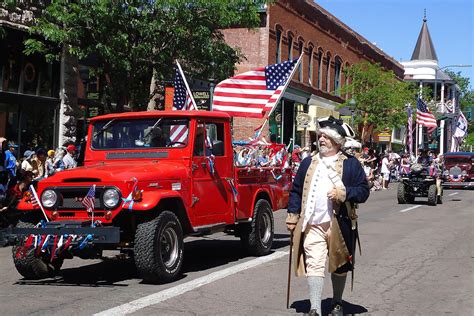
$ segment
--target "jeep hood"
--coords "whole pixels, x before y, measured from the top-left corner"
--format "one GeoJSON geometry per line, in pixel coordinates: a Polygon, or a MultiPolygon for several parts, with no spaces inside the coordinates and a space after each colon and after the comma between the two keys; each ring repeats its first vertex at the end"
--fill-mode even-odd
{"type": "Polygon", "coordinates": [[[151,162],[142,161],[134,163],[104,163],[71,169],[58,172],[50,178],[46,178],[43,182],[65,182],[69,183],[80,182],[114,182],[129,181],[132,177],[136,178],[139,182],[144,181],[155,181],[159,179],[172,179],[188,177],[187,170],[189,169],[181,162],[171,162],[155,161],[151,162]]]}

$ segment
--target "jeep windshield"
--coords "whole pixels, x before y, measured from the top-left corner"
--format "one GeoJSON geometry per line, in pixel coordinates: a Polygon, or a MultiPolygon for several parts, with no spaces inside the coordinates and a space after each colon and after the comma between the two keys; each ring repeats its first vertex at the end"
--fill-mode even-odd
{"type": "Polygon", "coordinates": [[[164,148],[186,147],[188,143],[188,137],[189,119],[175,118],[165,118],[132,119],[122,120],[119,119],[96,121],[93,126],[92,139],[91,143],[93,149],[105,150],[124,149],[164,148]]]}

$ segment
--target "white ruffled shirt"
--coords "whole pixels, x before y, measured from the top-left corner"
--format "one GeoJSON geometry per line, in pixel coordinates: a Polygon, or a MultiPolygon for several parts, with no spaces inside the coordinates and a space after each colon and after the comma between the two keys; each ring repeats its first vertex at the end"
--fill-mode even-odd
{"type": "Polygon", "coordinates": [[[319,161],[312,178],[309,192],[306,203],[305,214],[302,229],[304,232],[308,224],[315,225],[331,221],[333,208],[333,201],[327,197],[327,193],[331,191],[334,187],[334,185],[329,176],[331,171],[328,167],[335,168],[335,165],[338,158],[337,154],[330,157],[321,157],[318,153],[317,158],[319,161]]]}

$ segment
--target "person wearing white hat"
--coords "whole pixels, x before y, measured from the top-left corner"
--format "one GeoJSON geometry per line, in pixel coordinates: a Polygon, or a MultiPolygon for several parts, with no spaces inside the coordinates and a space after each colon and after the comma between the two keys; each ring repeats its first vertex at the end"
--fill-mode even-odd
{"type": "Polygon", "coordinates": [[[343,316],[342,296],[348,271],[353,271],[353,259],[356,241],[358,237],[354,203],[362,203],[366,201],[370,192],[364,170],[357,159],[341,152],[347,137],[354,137],[353,129],[342,121],[331,116],[318,120],[318,139],[319,153],[313,156],[305,158],[301,163],[293,183],[288,206],[287,227],[294,235],[293,246],[295,271],[297,276],[307,276],[311,306],[310,315],[322,315],[321,306],[321,298],[326,266],[326,260],[329,255],[328,269],[331,274],[333,290],[333,302],[331,315],[343,316]]]}

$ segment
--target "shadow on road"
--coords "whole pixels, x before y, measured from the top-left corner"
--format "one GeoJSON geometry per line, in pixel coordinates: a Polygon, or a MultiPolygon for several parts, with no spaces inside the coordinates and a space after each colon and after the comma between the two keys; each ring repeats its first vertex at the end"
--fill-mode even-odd
{"type": "MultiPolygon", "coordinates": [[[[358,305],[345,301],[343,302],[344,315],[353,315],[366,313],[369,311],[365,307],[358,305]]],[[[306,313],[310,311],[311,305],[309,300],[299,300],[301,301],[296,301],[292,303],[290,307],[295,309],[295,312],[300,313],[306,313]]],[[[331,298],[327,298],[322,301],[322,314],[327,315],[331,313],[332,302],[331,298]]]]}
{"type": "MultiPolygon", "coordinates": [[[[134,265],[133,259],[113,258],[108,258],[100,262],[88,265],[86,259],[80,267],[62,269],[55,278],[39,280],[20,280],[15,284],[27,285],[79,286],[101,287],[120,286],[129,286],[126,284],[116,284],[119,282],[131,279],[140,278],[134,265]]],[[[184,255],[183,272],[181,279],[186,278],[188,273],[208,270],[247,258],[251,257],[242,246],[238,238],[228,239],[215,239],[199,238],[199,239],[188,241],[184,243],[184,255]]],[[[289,245],[289,234],[275,234],[272,250],[272,252],[289,245]]]]}

